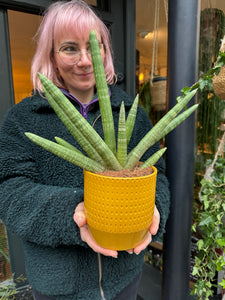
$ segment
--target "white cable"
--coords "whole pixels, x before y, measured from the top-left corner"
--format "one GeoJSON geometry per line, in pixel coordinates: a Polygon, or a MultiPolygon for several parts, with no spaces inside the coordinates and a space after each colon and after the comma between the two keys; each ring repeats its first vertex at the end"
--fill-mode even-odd
{"type": "Polygon", "coordinates": [[[98,255],[98,260],[99,276],[99,285],[101,297],[101,300],[106,300],[104,294],[104,293],[101,282],[102,280],[102,268],[101,257],[100,253],[96,254],[98,255]]]}
{"type": "Polygon", "coordinates": [[[152,85],[154,73],[154,69],[155,57],[155,51],[156,41],[156,37],[157,21],[157,14],[158,0],[155,0],[155,7],[154,24],[154,30],[153,43],[152,60],[151,76],[150,80],[150,84],[152,85]]]}
{"type": "Polygon", "coordinates": [[[168,1],[166,0],[164,0],[164,7],[165,11],[166,21],[168,24],[168,1]]]}
{"type": "Polygon", "coordinates": [[[158,43],[159,45],[158,41],[159,25],[159,10],[160,4],[159,0],[157,0],[157,8],[156,23],[156,49],[155,64],[155,74],[159,73],[158,72],[157,66],[158,62],[158,43]]]}

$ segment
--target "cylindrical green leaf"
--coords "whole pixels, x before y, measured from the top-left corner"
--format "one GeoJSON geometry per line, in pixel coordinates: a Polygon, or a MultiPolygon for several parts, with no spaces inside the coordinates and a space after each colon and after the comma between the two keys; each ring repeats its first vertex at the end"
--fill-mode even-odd
{"type": "Polygon", "coordinates": [[[190,101],[197,91],[197,89],[195,89],[188,94],[180,101],[161,119],[159,121],[143,138],[133,150],[129,153],[128,160],[126,167],[128,169],[133,169],[142,156],[147,150],[149,148],[156,142],[160,139],[161,134],[165,128],[177,115],[187,104],[190,101]]]}
{"type": "Polygon", "coordinates": [[[99,47],[99,42],[93,29],[90,32],[89,38],[91,50],[92,60],[94,71],[95,79],[97,90],[98,95],[101,114],[103,128],[104,134],[104,139],[106,143],[111,150],[115,155],[116,151],[116,144],[114,124],[110,98],[109,96],[109,92],[107,84],[105,72],[101,55],[99,47]]]}
{"type": "Polygon", "coordinates": [[[126,122],[126,130],[127,140],[127,144],[129,143],[133,130],[136,118],[137,110],[139,99],[139,95],[137,95],[133,103],[128,115],[126,122]]]}
{"type": "Polygon", "coordinates": [[[122,166],[123,168],[126,164],[127,160],[127,145],[126,130],[125,111],[124,102],[121,103],[119,118],[118,131],[117,154],[117,158],[119,162],[122,166]]]}
{"type": "Polygon", "coordinates": [[[121,166],[113,153],[102,139],[98,134],[87,121],[76,109],[73,105],[64,95],[48,78],[43,75],[39,73],[39,77],[41,81],[44,88],[51,96],[60,107],[70,120],[80,131],[84,136],[91,144],[93,148],[97,151],[105,163],[110,169],[115,170],[121,170],[121,166]]]}
{"type": "Polygon", "coordinates": [[[159,150],[155,153],[140,166],[139,168],[142,169],[152,166],[156,163],[165,152],[167,148],[165,147],[159,150]]]}
{"type": "Polygon", "coordinates": [[[26,132],[25,134],[30,140],[43,148],[48,151],[82,168],[91,172],[101,172],[105,169],[100,164],[87,157],[84,155],[77,152],[75,153],[74,151],[60,145],[51,141],[36,135],[32,133],[26,132]]]}
{"type": "Polygon", "coordinates": [[[84,136],[81,132],[80,129],[75,126],[75,124],[70,121],[70,120],[53,98],[45,88],[43,84],[43,90],[50,104],[54,110],[55,112],[73,136],[87,154],[89,157],[98,162],[103,163],[103,161],[101,157],[95,149],[90,143],[84,136]]]}
{"type": "Polygon", "coordinates": [[[56,142],[60,145],[65,147],[75,152],[77,152],[81,154],[83,154],[82,152],[78,150],[75,146],[71,145],[70,143],[59,137],[55,137],[56,142]]]}
{"type": "Polygon", "coordinates": [[[172,121],[166,127],[162,132],[160,139],[167,135],[170,132],[180,124],[198,108],[199,104],[196,104],[192,106],[179,115],[172,121]]]}

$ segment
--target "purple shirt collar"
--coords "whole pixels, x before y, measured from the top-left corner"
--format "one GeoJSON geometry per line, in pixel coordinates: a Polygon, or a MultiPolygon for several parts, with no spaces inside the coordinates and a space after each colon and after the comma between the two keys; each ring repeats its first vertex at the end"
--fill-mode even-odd
{"type": "MultiPolygon", "coordinates": [[[[98,100],[97,93],[91,101],[90,103],[86,104],[84,104],[78,99],[73,95],[66,90],[62,88],[59,89],[63,92],[63,93],[72,103],[74,102],[78,104],[79,106],[80,112],[83,117],[87,120],[88,116],[88,112],[91,105],[97,102],[98,102],[99,98],[98,100]]],[[[109,96],[111,96],[111,91],[109,88],[109,96]]]]}

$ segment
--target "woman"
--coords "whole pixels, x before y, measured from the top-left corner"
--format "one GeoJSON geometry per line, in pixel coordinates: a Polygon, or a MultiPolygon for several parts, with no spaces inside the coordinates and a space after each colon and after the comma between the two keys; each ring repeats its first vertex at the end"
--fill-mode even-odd
{"type": "MultiPolygon", "coordinates": [[[[80,112],[94,127],[97,132],[102,136],[102,130],[98,100],[95,88],[95,83],[89,45],[89,31],[94,28],[98,39],[110,93],[114,119],[117,125],[120,103],[124,100],[126,108],[130,108],[133,101],[125,92],[113,85],[115,77],[112,60],[109,33],[102,21],[97,17],[87,4],[79,0],[74,0],[67,2],[57,2],[51,5],[45,15],[38,33],[38,43],[31,70],[34,89],[34,93],[30,98],[26,98],[8,112],[0,132],[0,176],[1,180],[0,189],[1,194],[0,211],[0,217],[8,229],[21,237],[24,247],[27,277],[32,288],[35,300],[67,300],[112,299],[116,300],[127,299],[132,300],[136,298],[143,263],[144,251],[155,234],[155,239],[163,233],[169,210],[169,196],[167,180],[164,175],[164,164],[162,158],[157,165],[158,173],[155,212],[153,222],[144,241],[134,249],[118,252],[100,247],[93,239],[88,229],[83,209],[83,175],[81,169],[48,152],[29,141],[23,133],[29,131],[53,140],[56,135],[62,137],[82,150],[56,115],[44,97],[37,73],[42,73],[54,82],[70,100],[80,112]],[[100,262],[96,253],[102,254],[100,262]],[[102,279],[99,285],[99,272],[102,279]]],[[[129,152],[152,126],[146,114],[139,107],[136,123],[131,141],[128,148],[129,152]]],[[[150,148],[143,157],[143,161],[158,149],[158,144],[150,148]]]]}

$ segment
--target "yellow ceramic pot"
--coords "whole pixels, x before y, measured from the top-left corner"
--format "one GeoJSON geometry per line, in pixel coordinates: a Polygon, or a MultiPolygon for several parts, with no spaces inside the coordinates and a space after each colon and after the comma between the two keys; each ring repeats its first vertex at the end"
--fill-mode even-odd
{"type": "Polygon", "coordinates": [[[109,177],[84,171],[84,203],[88,226],[96,242],[104,248],[116,250],[124,250],[131,249],[138,245],[144,238],[151,224],[154,212],[157,169],[153,166],[153,173],[149,175],[138,177],[109,177]]]}

